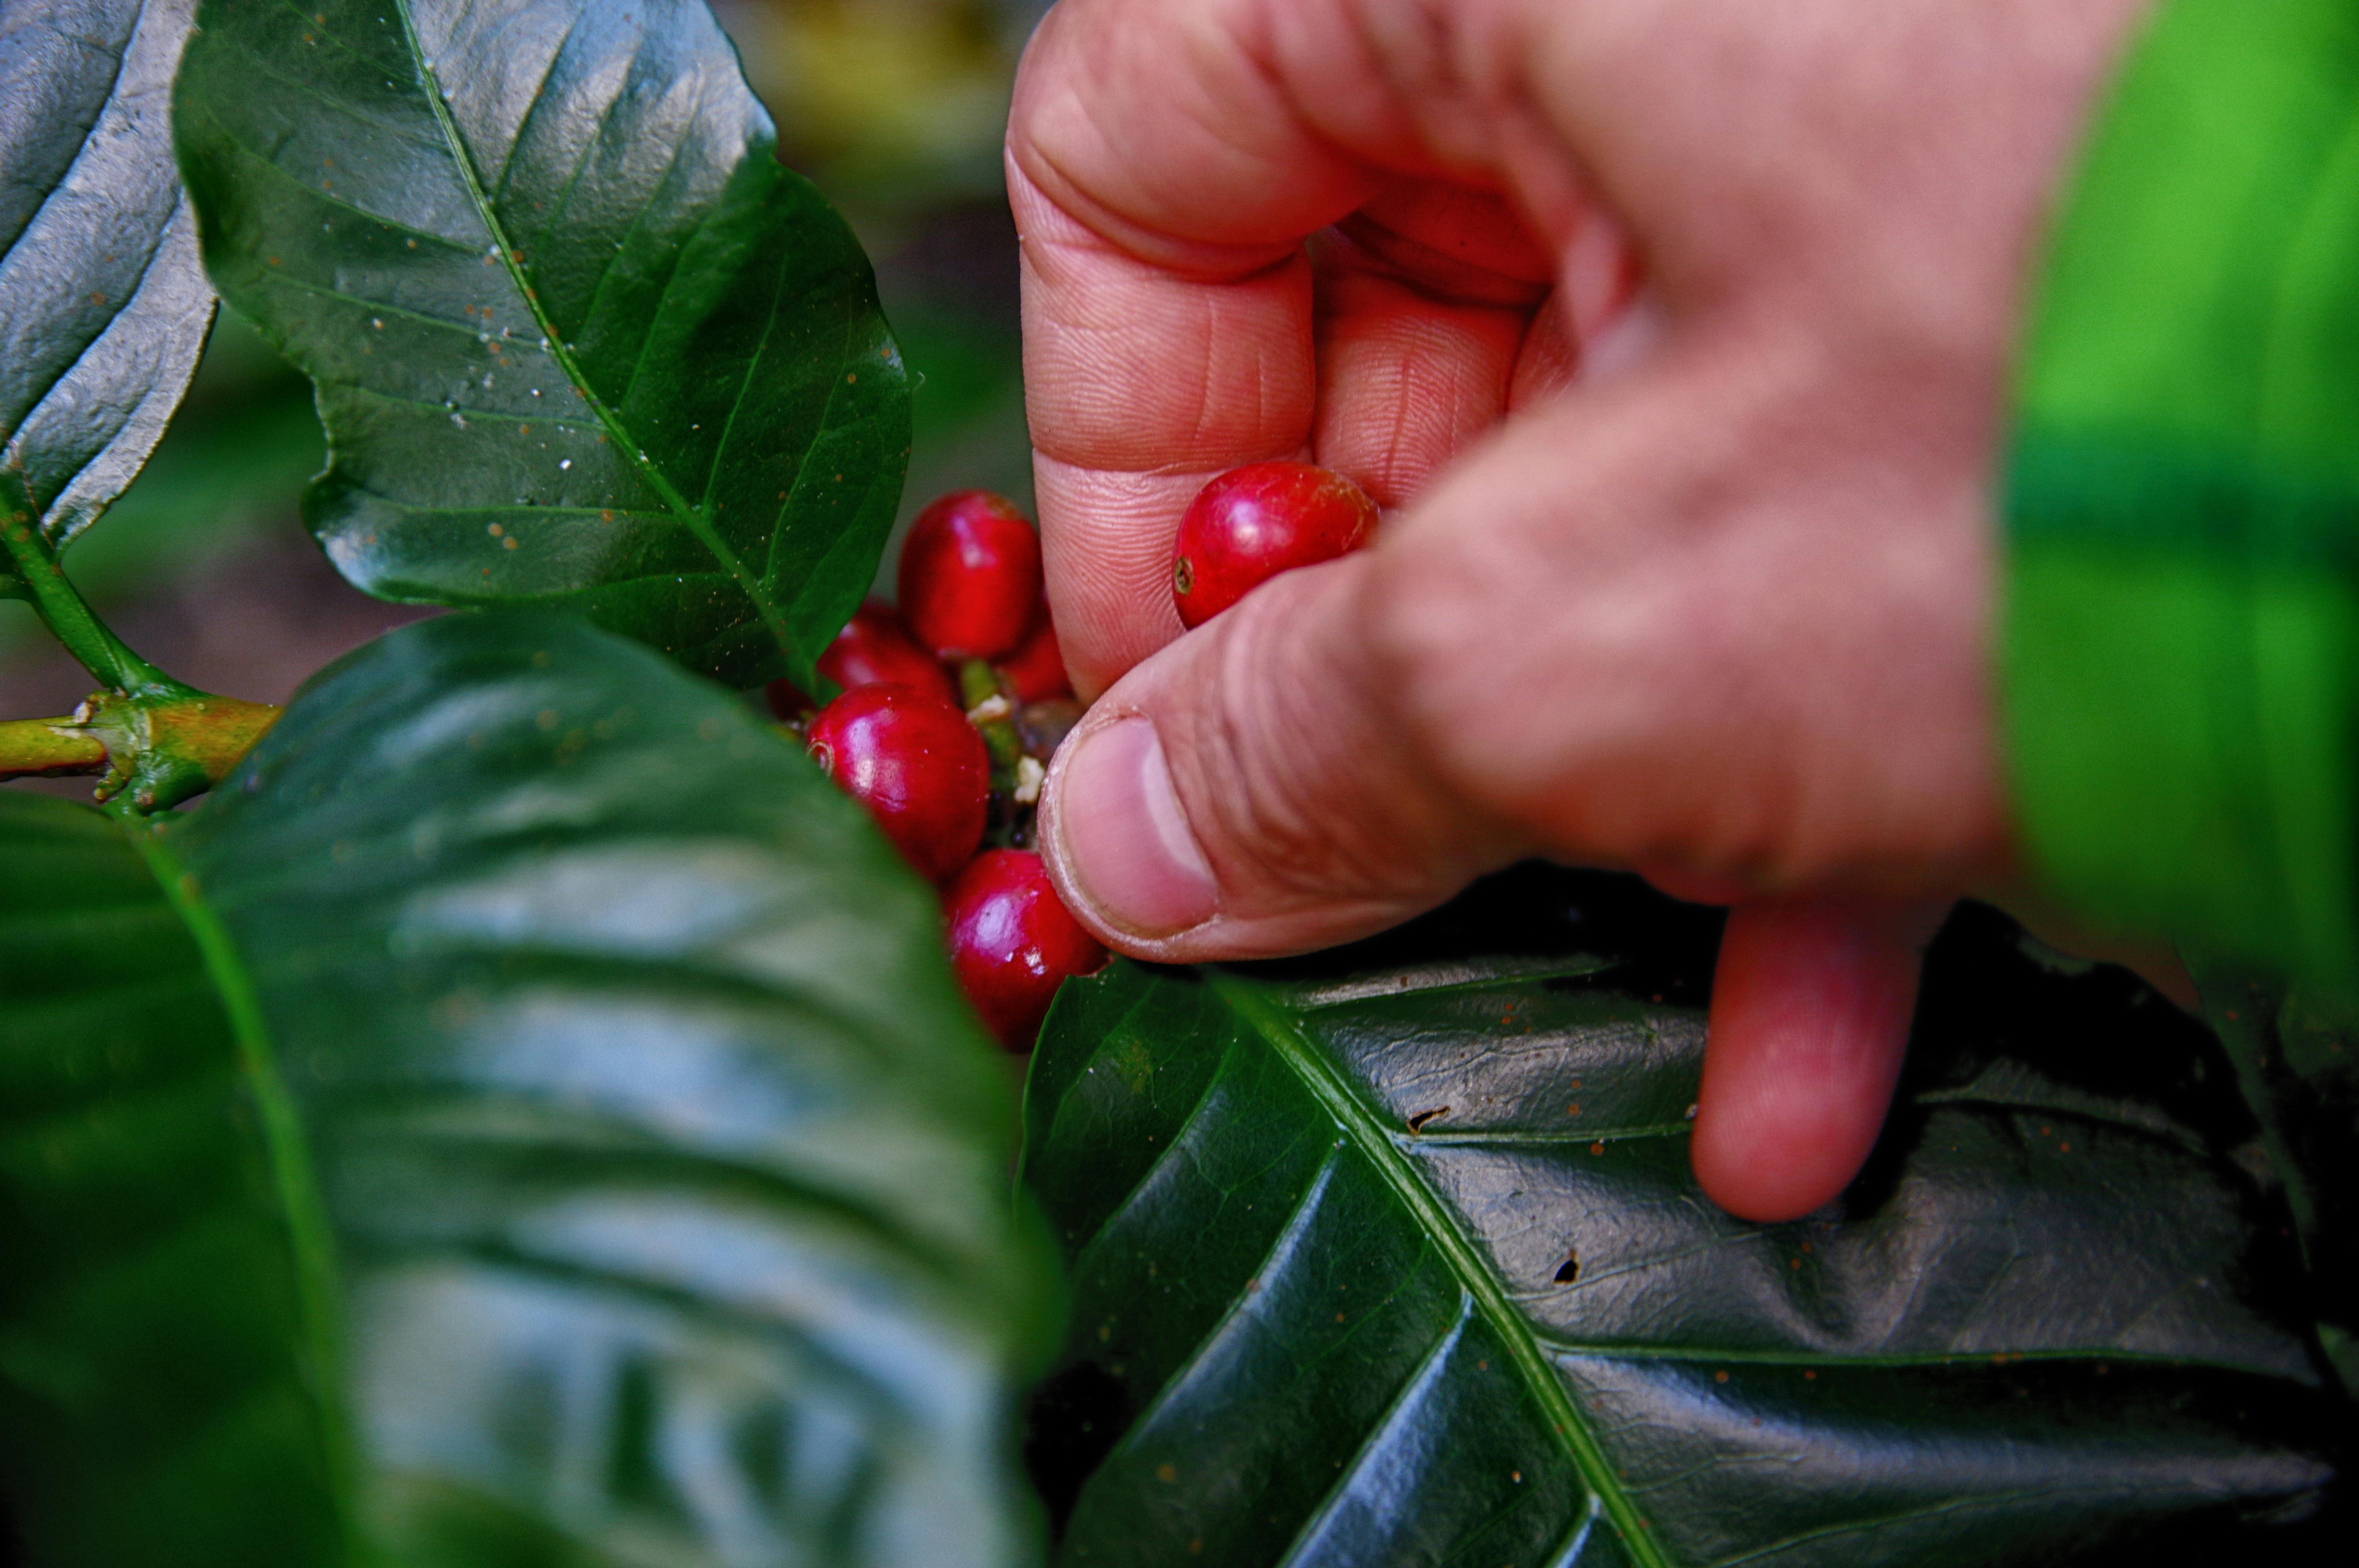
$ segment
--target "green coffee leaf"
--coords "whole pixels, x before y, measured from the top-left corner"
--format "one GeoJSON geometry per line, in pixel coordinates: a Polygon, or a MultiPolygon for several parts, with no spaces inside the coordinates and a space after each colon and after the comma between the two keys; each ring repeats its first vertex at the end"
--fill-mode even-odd
{"type": "Polygon", "coordinates": [[[2283,1184],[2309,1274],[2309,1302],[2323,1346],[2347,1393],[2359,1401],[2359,1022],[2347,1003],[2199,953],[2191,963],[2214,1028],[2235,1067],[2244,1097],[2256,1111],[2260,1129],[2250,1153],[2256,1165],[2283,1184]]]}
{"type": "Polygon", "coordinates": [[[1074,1271],[1071,1336],[1032,1413],[1033,1465],[1062,1525],[1060,1563],[1342,1568],[1346,1564],[1981,1565],[2143,1561],[2245,1541],[2273,1562],[2327,1561],[2346,1408],[2323,1377],[2285,1218],[2236,1153],[2254,1130],[2212,1037],[2117,969],[2051,973],[1988,911],[1961,913],[1934,953],[1904,1099],[1869,1170],[1836,1206],[1788,1226],[1734,1221],[1695,1188],[1686,1153],[1717,923],[1614,878],[1521,871],[1379,943],[1291,965],[1171,972],[1124,964],[1060,997],[1031,1075],[1026,1170],[1074,1271]]]}
{"type": "Polygon", "coordinates": [[[576,611],[734,683],[807,669],[868,585],[892,519],[908,446],[908,388],[861,246],[812,187],[775,162],[772,127],[702,0],[307,0],[299,5],[208,0],[177,92],[179,153],[202,222],[206,262],[224,294],[317,383],[331,463],[305,497],[306,517],[342,573],[379,597],[458,605],[528,603],[576,611]]]}
{"type": "Polygon", "coordinates": [[[525,1563],[994,1568],[1034,1560],[1032,1508],[1014,1462],[1014,1405],[1046,1328],[1046,1249],[1006,1191],[1014,1119],[1006,1067],[972,1022],[947,973],[932,901],[854,806],[731,697],[574,619],[453,616],[397,632],[319,676],[221,791],[152,832],[58,801],[0,793],[0,1487],[32,1563],[493,1568],[525,1563]]]}
{"type": "MultiPolygon", "coordinates": [[[[215,300],[198,262],[193,219],[170,154],[169,84],[189,30],[196,0],[13,0],[0,16],[0,522],[27,518],[52,552],[83,531],[132,481],[154,447],[195,371],[215,300]]],[[[23,593],[15,572],[0,564],[0,597],[23,593]]]]}

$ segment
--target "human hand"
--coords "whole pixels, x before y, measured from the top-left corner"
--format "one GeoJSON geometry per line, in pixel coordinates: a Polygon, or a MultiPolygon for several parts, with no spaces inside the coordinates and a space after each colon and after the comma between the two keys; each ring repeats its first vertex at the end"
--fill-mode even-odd
{"type": "Polygon", "coordinates": [[[1788,1218],[1839,1192],[1872,1143],[1898,1065],[1921,945],[1948,896],[2006,871],[2006,834],[1986,672],[1993,550],[1989,500],[2006,359],[2043,210],[2107,62],[2143,0],[1806,0],[1747,6],[1636,0],[1064,0],[1027,51],[1009,133],[1009,185],[1024,242],[1027,370],[1050,598],[1076,686],[1101,699],[1057,761],[1042,803],[1043,848],[1067,902],[1116,947],[1167,961],[1270,955],[1349,939],[1438,903],[1481,871],[1529,854],[1640,870],[1671,892],[1735,903],[1716,989],[1694,1156],[1707,1192],[1740,1215],[1788,1218]],[[1393,512],[1369,551],[1278,579],[1183,637],[1167,579],[1177,518],[1212,473],[1263,458],[1307,458],[1351,474],[1393,512]]]}

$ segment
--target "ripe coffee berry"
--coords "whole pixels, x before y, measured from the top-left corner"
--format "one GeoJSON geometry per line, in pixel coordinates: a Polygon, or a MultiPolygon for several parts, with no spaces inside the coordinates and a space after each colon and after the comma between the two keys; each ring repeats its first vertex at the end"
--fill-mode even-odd
{"type": "Polygon", "coordinates": [[[996,666],[1020,701],[1030,702],[1071,696],[1071,687],[1044,595],[1038,605],[1031,629],[1017,648],[996,666]]]}
{"type": "Polygon", "coordinates": [[[872,684],[895,683],[913,686],[940,697],[945,702],[956,701],[955,688],[947,671],[908,637],[894,608],[873,600],[861,607],[818,660],[819,671],[847,689],[872,684]]]}
{"type": "Polygon", "coordinates": [[[1379,515],[1373,501],[1344,476],[1307,464],[1274,461],[1247,465],[1217,477],[1204,487],[1183,515],[1175,547],[1173,576],[1174,601],[1184,625],[1192,629],[1231,606],[1251,589],[1279,572],[1332,559],[1362,546],[1372,535],[1379,515]]]}
{"type": "Polygon", "coordinates": [[[994,849],[978,856],[951,884],[944,899],[950,955],[962,989],[1004,1046],[1014,1052],[1029,1051],[1059,985],[1068,977],[1093,972],[1106,962],[1106,950],[1077,922],[1058,898],[1038,855],[1027,850],[994,849]]]}
{"type": "MultiPolygon", "coordinates": [[[[819,672],[845,689],[887,682],[911,685],[953,703],[957,693],[947,671],[908,638],[893,606],[876,601],[863,604],[816,662],[819,672]]],[[[790,682],[771,681],[766,692],[773,712],[782,720],[792,721],[808,714],[816,704],[790,682]]]]}
{"type": "Polygon", "coordinates": [[[989,492],[972,491],[947,494],[920,513],[905,541],[898,567],[897,593],[902,618],[919,644],[941,659],[997,659],[1015,650],[1029,630],[1043,586],[1038,535],[1011,503],[989,492]]]}
{"type": "Polygon", "coordinates": [[[981,841],[986,821],[991,771],[984,741],[954,704],[910,686],[889,683],[855,687],[827,705],[810,720],[808,747],[827,774],[864,806],[919,874],[938,882],[970,860],[981,841]]]}

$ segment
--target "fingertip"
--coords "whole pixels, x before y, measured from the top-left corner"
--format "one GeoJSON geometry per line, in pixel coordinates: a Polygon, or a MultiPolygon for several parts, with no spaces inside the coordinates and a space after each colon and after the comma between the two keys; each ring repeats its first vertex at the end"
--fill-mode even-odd
{"type": "Polygon", "coordinates": [[[1881,1125],[1885,1106],[1854,1098],[1830,1098],[1825,1093],[1772,1087],[1764,1092],[1701,1098],[1691,1148],[1691,1164],[1700,1185],[1715,1205],[1740,1219],[1777,1224],[1807,1217],[1839,1196],[1864,1166],[1881,1125]],[[1708,1117],[1704,1106],[1718,1107],[1708,1117]]]}
{"type": "Polygon", "coordinates": [[[1707,1196],[1737,1217],[1767,1223],[1799,1219],[1839,1196],[1864,1164],[1880,1132],[1901,1067],[1916,998],[1923,942],[1938,920],[1938,906],[1862,908],[1811,902],[1764,901],[1741,905],[1731,912],[1715,972],[1704,1067],[1691,1141],[1692,1167],[1707,1196]]]}
{"type": "Polygon", "coordinates": [[[1141,714],[1122,714],[1078,730],[1059,752],[1043,789],[1039,836],[1045,861],[1069,908],[1103,937],[1130,951],[1180,935],[1211,920],[1218,910],[1218,885],[1178,797],[1154,722],[1141,714]]]}

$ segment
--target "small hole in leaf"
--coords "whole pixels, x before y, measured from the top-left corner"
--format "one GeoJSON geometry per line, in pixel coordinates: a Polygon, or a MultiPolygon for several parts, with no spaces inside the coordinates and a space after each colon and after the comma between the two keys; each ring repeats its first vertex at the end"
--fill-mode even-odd
{"type": "Polygon", "coordinates": [[[1569,1253],[1567,1258],[1555,1271],[1554,1278],[1557,1283],[1573,1283],[1577,1278],[1580,1267],[1577,1254],[1569,1253]]]}

